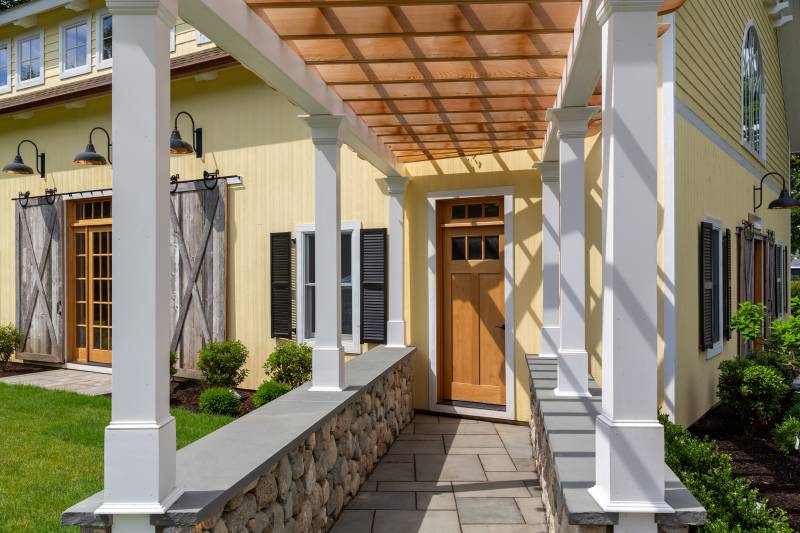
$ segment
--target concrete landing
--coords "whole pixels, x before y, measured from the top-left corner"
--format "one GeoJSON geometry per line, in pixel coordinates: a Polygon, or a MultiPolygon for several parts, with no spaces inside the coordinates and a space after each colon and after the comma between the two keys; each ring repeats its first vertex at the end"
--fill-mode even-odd
{"type": "Polygon", "coordinates": [[[17,375],[0,378],[0,383],[12,385],[27,385],[50,389],[68,391],[90,396],[98,396],[112,393],[112,374],[107,374],[74,370],[58,369],[48,371],[17,375]]]}

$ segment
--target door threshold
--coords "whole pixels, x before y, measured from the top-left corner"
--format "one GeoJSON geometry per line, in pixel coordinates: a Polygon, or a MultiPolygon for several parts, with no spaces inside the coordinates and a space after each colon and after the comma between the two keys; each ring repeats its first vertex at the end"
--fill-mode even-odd
{"type": "Polygon", "coordinates": [[[506,405],[492,404],[460,400],[440,400],[437,405],[476,409],[480,410],[506,412],[506,405]]]}
{"type": "Polygon", "coordinates": [[[111,365],[96,364],[88,363],[74,363],[68,362],[65,366],[66,369],[106,374],[112,374],[112,369],[111,365]]]}

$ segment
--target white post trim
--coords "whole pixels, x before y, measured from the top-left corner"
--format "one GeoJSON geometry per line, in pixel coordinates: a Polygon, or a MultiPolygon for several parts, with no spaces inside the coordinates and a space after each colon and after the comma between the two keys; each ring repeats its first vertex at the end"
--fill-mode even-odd
{"type": "Polygon", "coordinates": [[[405,191],[409,178],[400,176],[389,176],[383,179],[389,194],[389,240],[388,297],[387,346],[394,347],[406,347],[404,311],[405,244],[404,221],[405,213],[404,209],[405,191]]]}
{"type": "Polygon", "coordinates": [[[314,147],[315,205],[315,263],[316,322],[315,341],[312,356],[312,391],[342,391],[345,386],[344,352],[341,335],[341,198],[340,153],[342,141],[342,117],[329,115],[313,115],[304,117],[311,128],[311,135],[314,147]]]}
{"type": "Polygon", "coordinates": [[[635,522],[636,531],[656,533],[653,513],[670,513],[674,511],[665,501],[664,430],[657,418],[657,220],[658,214],[657,119],[658,57],[657,28],[660,0],[602,0],[596,13],[602,28],[603,94],[603,327],[602,335],[603,373],[602,411],[597,419],[595,453],[596,484],[588,491],[605,511],[621,513],[617,531],[630,531],[635,522]],[[632,517],[628,514],[642,514],[650,516],[632,517]]]}
{"type": "Polygon", "coordinates": [[[514,187],[494,187],[492,188],[456,190],[431,192],[427,194],[428,208],[428,291],[429,373],[429,410],[442,413],[514,420],[516,415],[515,388],[516,379],[515,362],[515,341],[514,298],[515,279],[514,274],[514,187]],[[504,221],[505,243],[504,249],[505,343],[506,407],[504,411],[498,411],[438,404],[437,367],[437,317],[437,238],[436,201],[463,198],[488,197],[490,196],[504,196],[504,221]]]}
{"type": "Polygon", "coordinates": [[[589,379],[589,359],[586,347],[586,304],[585,285],[586,281],[585,172],[585,140],[589,119],[598,111],[598,107],[571,107],[549,110],[547,116],[557,131],[560,155],[559,165],[560,183],[560,252],[562,260],[560,264],[560,339],[558,355],[558,385],[553,394],[568,397],[591,397],[588,387],[589,379]]]}
{"type": "Polygon", "coordinates": [[[543,161],[533,164],[534,168],[539,169],[542,182],[542,298],[543,302],[541,343],[539,357],[548,358],[557,358],[560,341],[560,285],[559,281],[560,229],[560,204],[559,161],[543,161]]]}
{"type": "Polygon", "coordinates": [[[182,492],[176,487],[176,444],[175,421],[169,412],[169,276],[170,268],[169,235],[162,230],[169,225],[169,177],[170,85],[169,30],[176,20],[177,0],[152,0],[137,2],[109,0],[108,6],[114,17],[115,72],[112,87],[112,138],[116,149],[113,190],[121,201],[115,204],[113,242],[114,339],[112,419],[105,432],[105,473],[104,500],[96,514],[115,514],[114,531],[155,531],[147,515],[164,513],[182,492]]]}

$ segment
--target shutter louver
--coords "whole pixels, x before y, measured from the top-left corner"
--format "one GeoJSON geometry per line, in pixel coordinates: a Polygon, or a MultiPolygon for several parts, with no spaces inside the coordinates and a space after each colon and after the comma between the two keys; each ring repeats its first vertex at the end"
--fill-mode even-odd
{"type": "Polygon", "coordinates": [[[361,231],[361,341],[382,344],[386,344],[387,312],[387,232],[385,228],[378,229],[365,229],[361,231]]]}
{"type": "Polygon", "coordinates": [[[291,233],[270,233],[270,265],[271,287],[271,337],[292,339],[292,285],[291,281],[292,271],[292,248],[291,233]]]}
{"type": "Polygon", "coordinates": [[[699,254],[699,333],[699,345],[702,350],[712,349],[713,345],[713,262],[713,225],[702,221],[700,225],[699,254]]]}
{"type": "Polygon", "coordinates": [[[731,234],[730,229],[726,229],[723,238],[723,328],[723,332],[725,340],[731,340],[731,331],[730,324],[732,313],[732,275],[731,234]]]}

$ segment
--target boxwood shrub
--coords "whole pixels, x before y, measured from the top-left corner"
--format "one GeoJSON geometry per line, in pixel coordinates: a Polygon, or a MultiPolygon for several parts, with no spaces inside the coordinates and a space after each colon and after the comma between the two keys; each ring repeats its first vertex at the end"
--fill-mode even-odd
{"type": "Polygon", "coordinates": [[[734,478],[730,457],[720,452],[715,444],[708,438],[700,439],[692,435],[684,428],[669,421],[664,414],[659,418],[665,430],[665,460],[667,464],[704,507],[708,514],[708,523],[697,530],[708,533],[742,533],[749,532],[792,533],[786,514],[782,509],[770,508],[746,479],[734,478]]]}
{"type": "Polygon", "coordinates": [[[279,344],[263,365],[266,374],[271,380],[286,384],[294,388],[299,386],[311,379],[312,349],[309,345],[287,341],[279,344]]]}
{"type": "Polygon", "coordinates": [[[286,384],[274,381],[264,381],[259,387],[252,397],[253,403],[255,407],[260,407],[285,394],[292,390],[292,387],[286,384]]]}
{"type": "Polygon", "coordinates": [[[800,435],[800,419],[793,416],[787,416],[781,423],[777,425],[773,431],[773,440],[776,446],[785,454],[796,454],[799,452],[795,447],[797,437],[800,435]]]}
{"type": "Polygon", "coordinates": [[[236,396],[232,390],[224,387],[210,387],[203,392],[199,399],[199,406],[201,411],[205,413],[232,416],[237,416],[240,405],[240,399],[236,396]]]}
{"type": "Polygon", "coordinates": [[[785,377],[772,367],[758,364],[753,358],[745,357],[727,361],[720,364],[720,376],[718,384],[718,393],[721,403],[735,413],[747,431],[766,428],[775,420],[780,418],[783,406],[790,389],[785,377]]]}
{"type": "Polygon", "coordinates": [[[217,341],[212,340],[199,351],[198,366],[203,375],[203,379],[212,387],[222,387],[233,388],[237,386],[244,380],[248,373],[248,369],[242,368],[248,359],[248,349],[240,342],[235,340],[217,341]]]}

